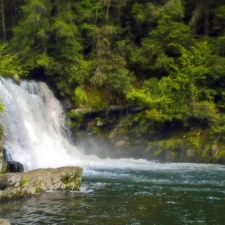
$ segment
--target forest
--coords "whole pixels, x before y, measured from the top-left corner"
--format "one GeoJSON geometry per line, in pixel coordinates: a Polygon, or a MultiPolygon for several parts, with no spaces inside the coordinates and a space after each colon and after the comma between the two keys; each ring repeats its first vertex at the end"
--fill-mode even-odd
{"type": "Polygon", "coordinates": [[[147,128],[143,132],[152,127],[159,129],[166,124],[180,124],[184,127],[192,127],[193,123],[210,128],[210,136],[215,137],[225,134],[225,26],[225,2],[221,0],[127,0],[15,0],[9,1],[0,0],[0,75],[7,77],[17,76],[28,79],[44,80],[52,84],[59,96],[70,99],[74,108],[102,109],[111,106],[128,106],[134,104],[141,105],[145,109],[134,119],[147,128]]]}

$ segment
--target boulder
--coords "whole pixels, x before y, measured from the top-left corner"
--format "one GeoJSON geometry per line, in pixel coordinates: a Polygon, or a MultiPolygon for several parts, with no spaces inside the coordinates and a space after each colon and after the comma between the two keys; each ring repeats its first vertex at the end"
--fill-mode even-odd
{"type": "Polygon", "coordinates": [[[15,74],[13,76],[13,80],[18,86],[20,83],[20,79],[19,75],[15,74]]]}
{"type": "Polygon", "coordinates": [[[20,162],[12,161],[7,161],[7,172],[11,172],[9,173],[14,172],[12,173],[19,172],[24,172],[24,168],[22,164],[20,162]]]}
{"type": "Polygon", "coordinates": [[[0,173],[13,172],[24,172],[24,168],[22,164],[19,162],[13,161],[8,159],[12,158],[11,157],[7,155],[7,150],[3,147],[0,145],[1,146],[0,149],[0,173]]]}
{"type": "Polygon", "coordinates": [[[78,167],[62,167],[54,169],[52,168],[34,170],[22,173],[9,173],[0,175],[0,200],[5,199],[19,197],[23,197],[40,193],[44,191],[55,190],[79,190],[81,184],[82,174],[82,168],[78,167]]]}
{"type": "Polygon", "coordinates": [[[0,225],[10,225],[10,224],[9,220],[5,219],[1,219],[0,217],[0,225]]]}
{"type": "Polygon", "coordinates": [[[0,141],[0,174],[3,173],[5,173],[7,170],[7,163],[5,159],[5,150],[3,149],[1,139],[0,141]]]}

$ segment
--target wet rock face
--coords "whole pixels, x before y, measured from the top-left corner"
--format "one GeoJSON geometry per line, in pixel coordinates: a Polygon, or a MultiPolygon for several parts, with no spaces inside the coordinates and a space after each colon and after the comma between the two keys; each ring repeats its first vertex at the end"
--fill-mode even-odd
{"type": "Polygon", "coordinates": [[[24,172],[24,168],[22,164],[20,162],[12,161],[8,161],[7,164],[7,172],[14,172],[12,173],[19,172],[24,172]]]}
{"type": "Polygon", "coordinates": [[[9,161],[7,160],[7,156],[6,149],[4,149],[1,145],[0,143],[0,174],[2,173],[11,172],[9,173],[13,172],[11,173],[20,172],[24,172],[24,168],[22,164],[19,162],[13,161],[9,161]]]}
{"type": "Polygon", "coordinates": [[[9,173],[0,175],[0,200],[5,199],[33,195],[49,190],[77,190],[80,188],[82,176],[82,168],[78,167],[60,167],[62,168],[51,169],[53,168],[43,169],[39,169],[26,172],[22,173],[9,173]]]}
{"type": "Polygon", "coordinates": [[[7,170],[7,164],[6,160],[5,151],[2,146],[2,142],[0,139],[0,174],[3,173],[5,173],[7,170]]]}

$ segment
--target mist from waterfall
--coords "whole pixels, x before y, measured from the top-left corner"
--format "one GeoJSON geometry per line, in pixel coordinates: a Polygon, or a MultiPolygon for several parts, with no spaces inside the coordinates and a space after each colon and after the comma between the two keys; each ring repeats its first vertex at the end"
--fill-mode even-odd
{"type": "MultiPolygon", "coordinates": [[[[69,129],[66,124],[65,112],[60,102],[46,84],[42,82],[30,81],[21,80],[20,85],[15,84],[12,79],[7,79],[0,77],[0,98],[4,105],[4,112],[0,112],[0,124],[3,128],[4,132],[4,147],[8,154],[8,160],[13,160],[22,163],[24,166],[25,170],[29,170],[38,168],[42,168],[66,166],[80,166],[84,168],[86,173],[95,173],[95,169],[102,168],[114,168],[119,169],[127,168],[144,169],[154,165],[150,162],[142,159],[122,158],[113,159],[105,157],[101,159],[91,153],[87,155],[80,149],[73,145],[70,138],[71,134],[69,129]]],[[[101,147],[93,145],[94,148],[101,147]]]]}

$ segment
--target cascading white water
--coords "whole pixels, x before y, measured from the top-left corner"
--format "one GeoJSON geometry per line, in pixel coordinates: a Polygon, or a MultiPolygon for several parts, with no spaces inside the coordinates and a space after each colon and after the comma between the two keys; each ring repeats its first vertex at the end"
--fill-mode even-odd
{"type": "Polygon", "coordinates": [[[80,151],[70,143],[68,137],[70,133],[66,126],[65,115],[63,108],[58,100],[54,96],[45,83],[32,81],[21,81],[21,85],[16,85],[12,80],[1,78],[0,87],[0,97],[3,102],[5,110],[0,116],[0,123],[4,130],[4,146],[12,160],[20,162],[23,164],[26,170],[43,167],[56,167],[66,165],[74,165],[79,164],[82,157],[82,155],[80,151]]]}
{"type": "Polygon", "coordinates": [[[145,160],[123,159],[112,159],[108,158],[103,160],[93,155],[85,155],[69,141],[70,132],[66,125],[65,117],[65,113],[61,104],[55,97],[46,84],[42,82],[30,81],[21,81],[19,86],[11,80],[0,77],[0,98],[4,105],[4,112],[0,112],[0,124],[3,128],[4,132],[4,147],[8,152],[10,159],[22,163],[24,166],[25,170],[40,168],[67,166],[80,166],[84,168],[87,173],[95,173],[95,168],[130,168],[141,169],[148,168],[153,164],[145,160]]]}

